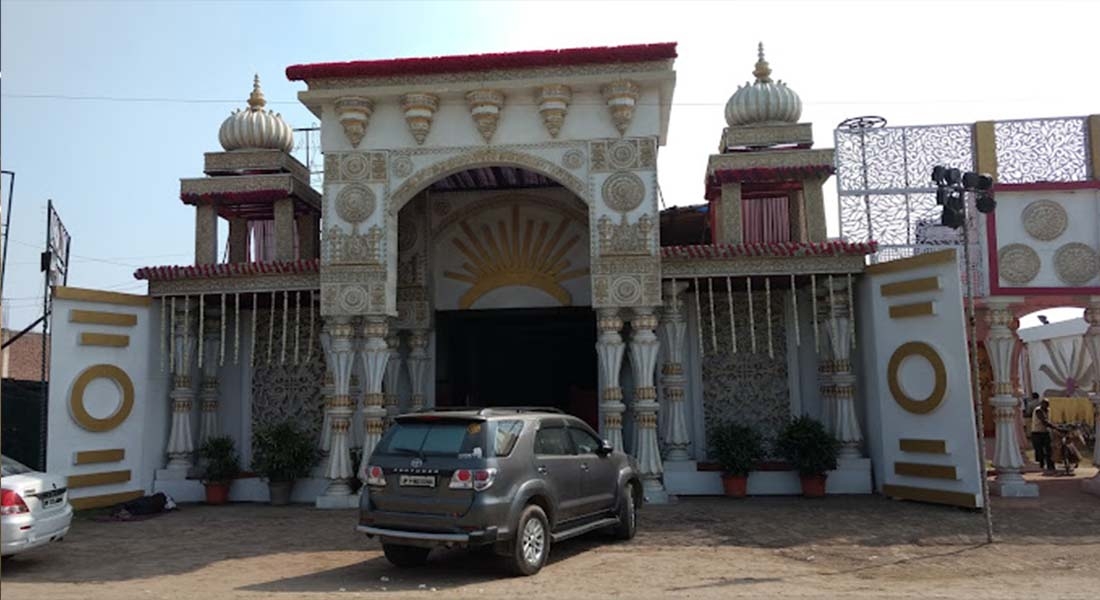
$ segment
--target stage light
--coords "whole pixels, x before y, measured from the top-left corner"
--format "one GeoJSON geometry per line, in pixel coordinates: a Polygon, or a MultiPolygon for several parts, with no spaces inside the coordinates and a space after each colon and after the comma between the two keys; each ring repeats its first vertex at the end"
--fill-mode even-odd
{"type": "Polygon", "coordinates": [[[972,172],[965,172],[962,177],[962,182],[964,187],[969,190],[977,189],[977,184],[978,186],[980,176],[976,173],[972,172]]]}
{"type": "Polygon", "coordinates": [[[978,183],[976,187],[977,190],[982,191],[988,190],[992,189],[994,181],[992,176],[984,173],[979,175],[978,183]]]}
{"type": "Polygon", "coordinates": [[[950,192],[950,189],[944,186],[938,186],[936,192],[936,199],[937,205],[943,206],[950,192]]]}
{"type": "Polygon", "coordinates": [[[949,168],[946,173],[946,180],[948,184],[955,185],[959,184],[962,180],[962,173],[960,169],[956,168],[949,168]]]}
{"type": "Polygon", "coordinates": [[[934,183],[941,184],[944,182],[946,173],[946,168],[942,166],[938,165],[933,167],[931,178],[934,183]]]}
{"type": "Polygon", "coordinates": [[[995,199],[991,193],[987,191],[978,192],[976,199],[976,207],[978,211],[984,214],[988,214],[994,212],[996,205],[995,199]]]}

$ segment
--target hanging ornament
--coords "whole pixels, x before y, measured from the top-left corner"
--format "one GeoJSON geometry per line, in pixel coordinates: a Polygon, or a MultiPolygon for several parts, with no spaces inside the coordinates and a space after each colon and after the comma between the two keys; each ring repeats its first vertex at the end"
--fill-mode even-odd
{"type": "Polygon", "coordinates": [[[235,341],[234,342],[234,364],[239,364],[239,332],[240,310],[240,294],[234,294],[235,298],[234,332],[235,341]]]}
{"type": "Polygon", "coordinates": [[[285,364],[286,360],[287,348],[288,322],[289,291],[284,291],[283,315],[283,319],[281,337],[281,341],[280,364],[285,364]]]}
{"type": "Polygon", "coordinates": [[[693,278],[697,328],[697,337],[700,357],[705,356],[704,347],[702,336],[701,311],[699,295],[700,297],[700,288],[698,278],[693,278]]]}
{"type": "Polygon", "coordinates": [[[167,302],[165,298],[161,298],[160,305],[161,309],[160,316],[160,355],[161,373],[165,372],[166,366],[167,349],[166,346],[166,334],[165,330],[166,324],[166,308],[167,302]]]}
{"type": "Polygon", "coordinates": [[[277,305],[276,292],[272,290],[271,295],[271,304],[269,318],[267,353],[267,364],[271,364],[274,344],[274,324],[276,319],[275,314],[277,305]]]}
{"type": "Polygon", "coordinates": [[[174,375],[176,372],[176,365],[175,361],[176,345],[175,335],[176,331],[176,298],[172,296],[170,304],[170,328],[169,335],[170,339],[169,354],[169,362],[174,375]]]}
{"type": "Polygon", "coordinates": [[[199,300],[199,317],[198,340],[198,368],[201,369],[203,365],[204,332],[204,295],[200,293],[199,300]]]}
{"type": "Polygon", "coordinates": [[[249,356],[249,366],[254,368],[255,362],[256,332],[258,317],[258,313],[259,309],[258,304],[258,293],[254,292],[253,295],[253,308],[251,316],[251,330],[249,356]]]}
{"type": "Polygon", "coordinates": [[[226,311],[226,293],[221,293],[220,314],[220,332],[219,355],[219,366],[224,366],[225,347],[226,343],[225,339],[226,329],[225,323],[227,318],[226,311]]]}
{"type": "Polygon", "coordinates": [[[847,273],[847,280],[848,304],[849,330],[849,335],[851,348],[855,348],[856,344],[855,333],[854,304],[853,300],[852,281],[851,273],[847,273]]]}
{"type": "Polygon", "coordinates": [[[300,326],[300,311],[300,291],[296,291],[295,298],[295,309],[294,340],[293,363],[295,364],[299,364],[300,326]]]}
{"type": "Polygon", "coordinates": [[[770,358],[774,358],[773,343],[772,321],[771,316],[771,293],[770,278],[765,278],[766,304],[767,337],[768,353],[770,358]]]}
{"type": "Polygon", "coordinates": [[[306,362],[312,362],[314,346],[313,338],[314,334],[314,294],[313,290],[310,290],[309,295],[309,316],[310,320],[309,327],[309,334],[307,346],[308,349],[306,362]]]}
{"type": "Polygon", "coordinates": [[[751,283],[751,277],[746,277],[746,286],[748,298],[748,307],[749,315],[751,351],[754,355],[757,348],[755,334],[755,326],[753,310],[753,301],[751,283]]]}
{"type": "Polygon", "coordinates": [[[797,299],[797,289],[795,283],[795,277],[793,273],[790,275],[791,289],[791,294],[793,314],[794,333],[796,338],[796,346],[800,346],[800,332],[799,317],[797,299]]]}
{"type": "Polygon", "coordinates": [[[184,342],[182,359],[183,357],[183,374],[189,373],[190,368],[190,324],[189,309],[190,305],[189,296],[184,296],[184,342]]]}
{"type": "Polygon", "coordinates": [[[827,324],[828,330],[830,334],[829,341],[835,352],[837,335],[836,313],[834,293],[834,279],[832,274],[830,274],[827,281],[828,295],[828,312],[829,318],[827,324]]]}
{"type": "Polygon", "coordinates": [[[714,305],[712,278],[707,277],[708,285],[708,294],[709,304],[710,322],[712,345],[712,349],[716,354],[717,352],[716,319],[715,320],[714,305]]]}
{"type": "Polygon", "coordinates": [[[820,352],[818,310],[817,304],[816,283],[816,275],[811,274],[811,292],[812,306],[813,326],[814,336],[815,352],[820,352]]]}
{"type": "Polygon", "coordinates": [[[726,286],[731,335],[732,353],[737,354],[737,341],[735,323],[733,304],[731,277],[727,275],[726,280],[726,286]]]}

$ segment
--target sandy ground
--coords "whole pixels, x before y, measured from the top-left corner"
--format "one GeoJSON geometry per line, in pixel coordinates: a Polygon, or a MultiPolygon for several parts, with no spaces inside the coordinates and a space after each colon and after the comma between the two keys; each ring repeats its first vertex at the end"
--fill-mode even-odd
{"type": "MultiPolygon", "coordinates": [[[[717,498],[685,499],[674,505],[644,507],[638,538],[625,544],[594,535],[555,546],[549,565],[535,578],[510,578],[487,559],[460,550],[436,554],[427,568],[409,571],[392,568],[381,555],[379,544],[354,532],[355,511],[321,511],[310,508],[239,505],[224,507],[186,506],[181,511],[142,522],[103,523],[81,516],[66,541],[4,562],[1,587],[4,600],[34,599],[271,598],[610,598],[846,597],[851,598],[1095,598],[1100,574],[1100,498],[1079,494],[1080,480],[1042,478],[1043,500],[994,501],[998,543],[986,545],[982,513],[890,500],[878,497],[758,498],[736,501],[717,498]]],[[[1096,469],[1081,470],[1079,476],[1091,476],[1096,469]]]]}

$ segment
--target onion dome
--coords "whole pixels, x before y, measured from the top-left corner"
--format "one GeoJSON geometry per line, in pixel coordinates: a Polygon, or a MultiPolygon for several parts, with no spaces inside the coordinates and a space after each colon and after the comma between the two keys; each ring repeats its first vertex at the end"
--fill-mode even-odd
{"type": "Polygon", "coordinates": [[[227,151],[249,149],[273,149],[289,152],[293,145],[293,137],[291,128],[278,113],[264,109],[266,102],[261,89],[258,75],[256,75],[246,110],[236,109],[222,124],[219,133],[219,140],[223,148],[227,151]]]}
{"type": "Polygon", "coordinates": [[[770,78],[771,70],[764,57],[763,44],[758,45],[758,59],[753,72],[757,81],[739,87],[726,104],[725,113],[727,123],[730,127],[757,124],[780,123],[797,123],[801,115],[802,104],[799,96],[782,81],[775,82],[770,78]]]}

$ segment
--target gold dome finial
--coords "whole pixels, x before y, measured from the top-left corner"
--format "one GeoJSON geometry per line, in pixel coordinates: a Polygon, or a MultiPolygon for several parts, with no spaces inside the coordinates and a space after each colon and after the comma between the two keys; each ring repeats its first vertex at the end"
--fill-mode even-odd
{"type": "Polygon", "coordinates": [[[765,59],[764,54],[763,44],[761,41],[758,45],[758,59],[753,72],[757,82],[764,83],[771,83],[772,81],[770,77],[771,71],[768,63],[765,59]]]}
{"type": "Polygon", "coordinates": [[[260,110],[267,104],[260,86],[260,82],[258,74],[255,74],[253,88],[248,100],[248,104],[251,110],[260,110]]]}

